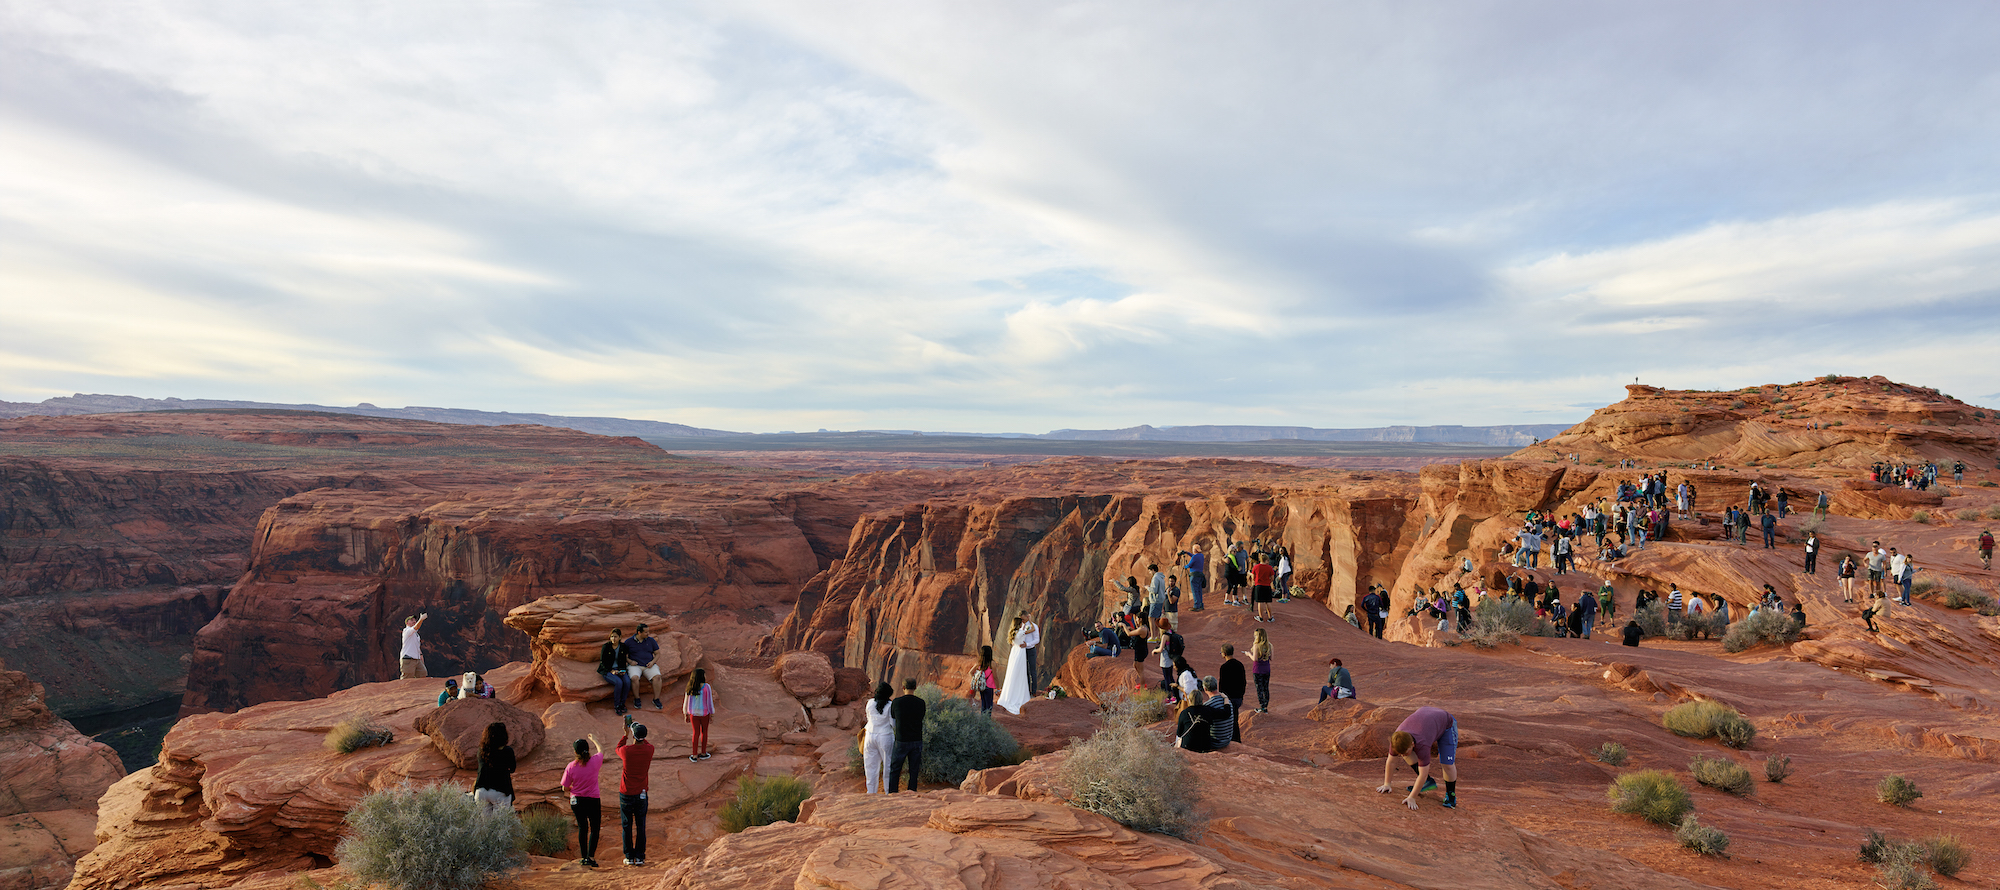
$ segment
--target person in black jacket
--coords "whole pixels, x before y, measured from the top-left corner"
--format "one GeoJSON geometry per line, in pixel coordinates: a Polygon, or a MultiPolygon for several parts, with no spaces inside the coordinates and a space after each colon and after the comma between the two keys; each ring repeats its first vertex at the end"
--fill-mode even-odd
{"type": "Polygon", "coordinates": [[[505,723],[493,722],[486,727],[481,738],[477,773],[473,795],[479,801],[493,807],[512,807],[514,795],[512,776],[517,764],[514,750],[509,743],[509,736],[505,723]]]}
{"type": "Polygon", "coordinates": [[[913,678],[904,680],[904,694],[891,701],[889,709],[893,727],[894,746],[891,758],[887,792],[894,793],[900,790],[900,777],[907,762],[909,773],[909,790],[916,791],[921,770],[924,722],[927,702],[915,693],[917,681],[913,678]]]}
{"type": "MultiPolygon", "coordinates": [[[[1221,652],[1225,659],[1218,669],[1218,691],[1230,702],[1232,715],[1240,709],[1247,690],[1247,676],[1244,664],[1235,658],[1235,650],[1232,644],[1222,644],[1221,652]]],[[[1232,741],[1241,741],[1240,732],[1232,720],[1229,724],[1232,741]]]]}
{"type": "Polygon", "coordinates": [[[611,629],[607,642],[601,646],[598,672],[612,685],[615,714],[626,715],[626,704],[632,690],[632,686],[628,671],[629,666],[628,655],[623,643],[623,636],[620,629],[611,629]]]}

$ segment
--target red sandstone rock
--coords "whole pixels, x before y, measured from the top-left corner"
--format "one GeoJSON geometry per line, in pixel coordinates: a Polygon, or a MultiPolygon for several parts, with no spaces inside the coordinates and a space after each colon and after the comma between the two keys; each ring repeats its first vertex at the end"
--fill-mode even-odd
{"type": "Polygon", "coordinates": [[[444,706],[418,716],[413,723],[415,729],[429,737],[440,753],[460,769],[477,769],[483,733],[490,724],[499,723],[507,727],[509,743],[519,758],[534,752],[544,741],[544,727],[534,715],[496,699],[466,698],[449,702],[444,706]]]}
{"type": "MultiPolygon", "coordinates": [[[[667,621],[629,601],[605,599],[587,593],[546,597],[513,609],[506,618],[507,625],[529,636],[534,667],[525,678],[521,695],[550,694],[563,701],[599,701],[611,697],[611,686],[597,671],[602,647],[614,629],[629,637],[642,622],[661,644],[654,663],[660,667],[666,688],[675,688],[674,679],[683,679],[700,663],[703,647],[686,634],[669,630],[667,621]]],[[[651,692],[651,680],[640,683],[638,688],[651,692]]]]}
{"type": "Polygon", "coordinates": [[[71,724],[54,716],[42,701],[42,688],[22,673],[0,668],[0,890],[43,890],[64,885],[70,878],[75,860],[91,848],[97,798],[124,773],[117,757],[108,747],[80,735],[71,724]]]}
{"type": "Polygon", "coordinates": [[[817,652],[790,652],[780,657],[772,670],[773,675],[785,687],[786,691],[808,708],[826,707],[832,703],[835,684],[834,672],[825,655],[817,652]]]}

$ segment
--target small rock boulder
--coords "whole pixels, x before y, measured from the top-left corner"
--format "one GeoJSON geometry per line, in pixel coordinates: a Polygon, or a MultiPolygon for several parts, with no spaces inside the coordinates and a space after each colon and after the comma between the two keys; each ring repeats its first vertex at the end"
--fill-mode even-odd
{"type": "Polygon", "coordinates": [[[833,702],[836,683],[835,673],[826,655],[815,651],[796,651],[781,656],[772,669],[772,674],[786,690],[808,708],[818,708],[828,706],[833,702]]]}
{"type": "Polygon", "coordinates": [[[871,697],[874,690],[874,685],[864,670],[851,667],[842,667],[834,670],[835,682],[833,693],[833,704],[844,705],[871,697]]]}
{"type": "Polygon", "coordinates": [[[415,728],[430,737],[439,751],[460,769],[477,769],[481,736],[488,725],[497,722],[505,725],[517,759],[525,760],[545,739],[545,731],[541,722],[535,715],[496,699],[471,698],[454,701],[416,718],[415,728]]]}

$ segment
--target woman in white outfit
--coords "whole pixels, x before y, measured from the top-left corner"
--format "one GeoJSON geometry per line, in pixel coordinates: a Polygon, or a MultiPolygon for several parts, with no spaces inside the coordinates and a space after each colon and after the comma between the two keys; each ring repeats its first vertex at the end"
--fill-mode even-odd
{"type": "Polygon", "coordinates": [[[997,703],[1009,712],[1017,716],[1030,696],[1024,630],[1025,616],[1017,615],[1013,622],[1012,641],[1000,697],[997,703]]]}
{"type": "Polygon", "coordinates": [[[861,743],[866,793],[886,792],[885,767],[893,753],[893,724],[888,712],[893,690],[887,682],[878,683],[873,697],[865,706],[866,723],[861,743]]]}

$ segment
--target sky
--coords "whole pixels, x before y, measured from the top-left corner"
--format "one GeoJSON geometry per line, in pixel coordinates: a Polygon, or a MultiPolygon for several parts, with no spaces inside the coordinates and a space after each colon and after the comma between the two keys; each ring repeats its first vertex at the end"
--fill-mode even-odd
{"type": "Polygon", "coordinates": [[[528,2],[320,3],[0,1],[0,400],[88,393],[624,416],[751,432],[824,428],[1024,432],[1137,425],[1262,424],[1326,427],[1573,422],[1622,397],[1629,382],[1705,390],[1877,373],[2000,405],[2000,6],[1989,2],[1289,2],[1216,3],[528,2]]]}

